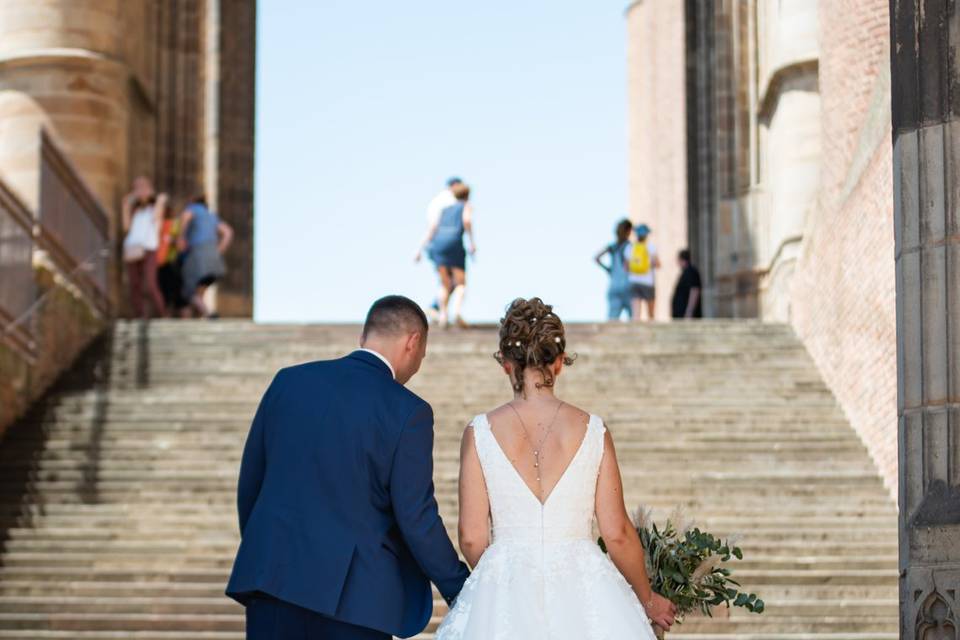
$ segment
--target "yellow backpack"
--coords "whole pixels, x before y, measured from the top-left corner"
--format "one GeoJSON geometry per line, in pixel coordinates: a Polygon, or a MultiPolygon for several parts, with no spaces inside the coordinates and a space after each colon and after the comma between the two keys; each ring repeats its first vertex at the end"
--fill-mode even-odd
{"type": "Polygon", "coordinates": [[[650,272],[650,254],[647,247],[646,242],[635,242],[632,247],[629,263],[629,270],[632,275],[644,275],[650,272]]]}

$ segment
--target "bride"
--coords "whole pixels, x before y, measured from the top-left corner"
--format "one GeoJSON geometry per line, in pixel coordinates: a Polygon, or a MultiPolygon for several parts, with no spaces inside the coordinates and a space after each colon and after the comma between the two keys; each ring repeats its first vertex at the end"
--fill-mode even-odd
{"type": "Polygon", "coordinates": [[[640,540],[625,510],[621,479],[612,438],[600,419],[558,399],[553,387],[564,366],[574,361],[565,354],[566,343],[563,322],[540,298],[514,300],[501,322],[497,358],[512,383],[514,400],[474,419],[464,432],[461,450],[459,543],[462,552],[474,571],[437,631],[436,640],[574,640],[639,638],[653,640],[652,622],[667,630],[674,622],[675,607],[651,590],[640,540]],[[594,516],[610,554],[610,560],[599,549],[592,532],[594,516]]]}

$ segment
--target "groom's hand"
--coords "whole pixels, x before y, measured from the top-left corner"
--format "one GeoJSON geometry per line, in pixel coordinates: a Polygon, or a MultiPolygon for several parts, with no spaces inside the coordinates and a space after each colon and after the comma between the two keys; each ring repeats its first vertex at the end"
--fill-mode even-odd
{"type": "Polygon", "coordinates": [[[676,606],[667,599],[658,594],[653,593],[649,604],[647,612],[648,617],[658,626],[666,631],[674,624],[676,613],[676,606]]]}

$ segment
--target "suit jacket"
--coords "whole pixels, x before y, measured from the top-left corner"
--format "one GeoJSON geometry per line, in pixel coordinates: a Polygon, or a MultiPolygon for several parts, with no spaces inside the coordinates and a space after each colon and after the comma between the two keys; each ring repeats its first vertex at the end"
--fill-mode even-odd
{"type": "Polygon", "coordinates": [[[431,580],[449,603],[459,592],[469,572],[456,553],[439,516],[432,477],[433,415],[430,405],[393,379],[389,367],[372,353],[358,351],[338,360],[314,362],[281,370],[264,395],[251,426],[241,462],[238,495],[241,542],[226,593],[245,605],[250,595],[260,592],[335,619],[403,637],[419,634],[432,616],[431,580]]]}

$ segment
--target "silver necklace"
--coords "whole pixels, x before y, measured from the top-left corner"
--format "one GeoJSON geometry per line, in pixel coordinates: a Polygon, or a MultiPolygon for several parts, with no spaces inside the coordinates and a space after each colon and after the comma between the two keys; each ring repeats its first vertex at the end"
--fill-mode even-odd
{"type": "Polygon", "coordinates": [[[524,437],[533,449],[535,473],[538,484],[542,487],[541,474],[540,470],[541,454],[542,447],[545,441],[552,431],[553,426],[558,416],[560,408],[564,405],[564,401],[558,401],[556,409],[550,422],[536,446],[534,446],[532,441],[529,436],[528,430],[526,425],[519,413],[512,403],[506,403],[515,413],[521,425],[524,437]]]}

